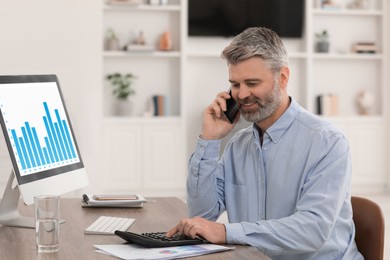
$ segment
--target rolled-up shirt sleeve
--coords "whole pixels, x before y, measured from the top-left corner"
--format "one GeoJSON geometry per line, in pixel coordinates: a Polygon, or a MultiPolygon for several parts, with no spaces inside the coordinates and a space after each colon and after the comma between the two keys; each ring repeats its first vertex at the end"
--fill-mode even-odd
{"type": "Polygon", "coordinates": [[[223,179],[218,171],[220,171],[219,157],[219,153],[221,142],[221,140],[205,140],[199,137],[196,145],[196,149],[190,159],[189,166],[189,175],[187,180],[188,208],[190,217],[199,216],[215,221],[224,210],[223,179]]]}

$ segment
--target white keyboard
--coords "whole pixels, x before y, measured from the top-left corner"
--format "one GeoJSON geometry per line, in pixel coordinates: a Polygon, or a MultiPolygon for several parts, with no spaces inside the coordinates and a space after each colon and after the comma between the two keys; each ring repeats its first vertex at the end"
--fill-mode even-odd
{"type": "Polygon", "coordinates": [[[131,225],[135,222],[135,219],[107,216],[100,216],[97,220],[90,225],[85,231],[85,234],[102,234],[113,235],[115,231],[115,230],[126,231],[128,230],[131,225]]]}

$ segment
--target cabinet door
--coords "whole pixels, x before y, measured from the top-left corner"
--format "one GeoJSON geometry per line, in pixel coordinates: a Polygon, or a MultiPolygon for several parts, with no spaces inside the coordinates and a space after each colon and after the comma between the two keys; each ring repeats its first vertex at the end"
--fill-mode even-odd
{"type": "Polygon", "coordinates": [[[104,129],[104,175],[98,179],[96,186],[99,192],[120,193],[139,193],[145,196],[183,196],[185,185],[185,174],[183,171],[185,163],[182,146],[181,128],[179,121],[171,122],[164,120],[135,120],[119,120],[111,122],[107,122],[104,129]]]}
{"type": "Polygon", "coordinates": [[[384,189],[387,182],[386,169],[386,148],[383,142],[383,136],[385,136],[384,122],[382,122],[382,119],[374,120],[367,119],[366,121],[360,122],[356,121],[347,123],[338,123],[338,125],[344,132],[350,144],[352,160],[352,190],[355,192],[365,192],[374,190],[381,191],[384,189]]]}
{"type": "Polygon", "coordinates": [[[143,133],[144,155],[143,153],[144,167],[144,172],[145,188],[154,190],[155,191],[174,190],[180,188],[183,190],[185,186],[184,173],[180,170],[184,160],[183,151],[180,149],[182,141],[179,126],[145,126],[143,133]]]}
{"type": "Polygon", "coordinates": [[[104,169],[104,176],[99,180],[103,180],[98,185],[106,191],[113,191],[120,192],[118,191],[137,192],[142,186],[142,147],[140,138],[141,134],[141,128],[136,126],[128,126],[106,125],[104,131],[104,157],[103,161],[104,169]]]}
{"type": "Polygon", "coordinates": [[[362,189],[368,186],[380,188],[381,191],[386,182],[385,160],[386,150],[383,144],[384,128],[380,125],[357,125],[355,126],[350,126],[349,134],[351,142],[351,147],[353,172],[352,185],[362,189]]]}

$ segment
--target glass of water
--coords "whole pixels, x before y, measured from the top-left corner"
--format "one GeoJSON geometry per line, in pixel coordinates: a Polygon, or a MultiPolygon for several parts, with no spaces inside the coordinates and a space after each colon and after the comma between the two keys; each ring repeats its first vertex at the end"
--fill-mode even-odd
{"type": "Polygon", "coordinates": [[[60,196],[42,195],[44,196],[37,196],[34,198],[35,208],[35,221],[36,225],[35,230],[36,241],[38,252],[45,253],[49,253],[56,252],[59,250],[58,246],[59,242],[60,208],[60,196]]]}

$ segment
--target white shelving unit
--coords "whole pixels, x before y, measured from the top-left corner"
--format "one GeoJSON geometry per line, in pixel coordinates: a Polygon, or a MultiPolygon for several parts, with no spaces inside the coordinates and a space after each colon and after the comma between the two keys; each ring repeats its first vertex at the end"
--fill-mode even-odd
{"type": "Polygon", "coordinates": [[[388,166],[386,156],[388,151],[387,144],[389,140],[387,136],[388,114],[387,100],[389,95],[388,88],[387,40],[385,33],[388,29],[387,22],[387,0],[371,0],[369,8],[360,10],[347,8],[347,1],[340,1],[341,6],[340,10],[325,10],[313,5],[311,1],[307,2],[308,22],[307,26],[308,34],[307,41],[308,47],[307,108],[315,113],[315,96],[329,92],[337,95],[339,100],[339,115],[327,118],[340,127],[345,133],[350,142],[352,157],[353,169],[352,188],[358,192],[375,188],[379,191],[387,188],[388,176],[388,166]],[[368,115],[359,115],[356,106],[356,97],[360,91],[368,91],[374,96],[375,100],[373,107],[368,115]],[[329,53],[315,53],[313,48],[314,38],[314,33],[326,29],[330,35],[331,46],[329,53]],[[351,51],[354,42],[375,42],[378,51],[374,54],[356,54],[351,51]]]}
{"type": "MultiPolygon", "coordinates": [[[[104,118],[104,138],[105,156],[110,159],[104,162],[104,177],[102,191],[123,190],[131,189],[147,195],[183,195],[186,175],[186,163],[195,146],[195,142],[201,130],[202,111],[214,98],[217,93],[229,87],[226,63],[220,57],[221,50],[230,43],[231,38],[187,37],[187,0],[171,0],[167,6],[155,6],[145,5],[125,7],[103,5],[103,36],[108,28],[113,28],[118,34],[123,45],[136,36],[138,32],[143,31],[147,42],[156,45],[160,34],[167,29],[171,32],[174,50],[169,52],[154,51],[146,52],[102,51],[104,75],[113,72],[131,72],[138,76],[135,86],[137,93],[134,99],[134,113],[132,118],[118,118],[113,115],[113,101],[109,87],[102,76],[103,85],[104,107],[102,114],[104,118]],[[146,118],[142,116],[150,96],[161,93],[169,97],[169,116],[146,118]]],[[[305,24],[303,37],[298,39],[284,39],[290,58],[291,75],[288,91],[303,106],[312,112],[316,113],[316,96],[325,93],[336,93],[339,98],[339,114],[327,118],[343,130],[350,142],[353,165],[352,189],[359,192],[368,189],[384,190],[389,179],[387,172],[389,168],[386,158],[389,140],[386,133],[389,118],[387,100],[389,96],[388,87],[388,44],[386,36],[388,13],[387,0],[371,0],[370,8],[365,10],[352,10],[345,8],[348,1],[341,0],[343,7],[339,10],[326,10],[316,7],[313,0],[307,0],[305,6],[305,24]],[[370,115],[364,116],[359,115],[355,107],[355,97],[360,90],[370,91],[377,99],[370,115]],[[315,53],[314,48],[314,34],[324,29],[330,33],[331,47],[329,53],[315,53]],[[350,51],[352,44],[358,41],[374,41],[378,48],[377,54],[355,54],[350,51]]]]}
{"type": "MultiPolygon", "coordinates": [[[[389,178],[387,173],[389,166],[386,159],[388,139],[387,135],[388,111],[387,100],[389,96],[388,87],[388,62],[387,41],[385,32],[389,29],[387,25],[387,2],[383,0],[370,0],[370,8],[363,10],[351,10],[346,8],[347,1],[339,1],[343,7],[339,10],[326,10],[318,8],[314,5],[315,0],[307,0],[305,6],[305,25],[303,39],[283,39],[289,52],[291,73],[290,82],[288,88],[289,93],[297,99],[299,103],[310,111],[316,114],[316,95],[330,92],[339,95],[339,115],[326,118],[343,130],[350,142],[353,165],[353,190],[358,192],[373,189],[381,190],[385,189],[389,178]],[[359,115],[355,106],[355,100],[357,93],[362,90],[370,91],[374,96],[376,101],[371,113],[366,116],[359,115]],[[329,53],[315,53],[314,48],[314,34],[324,29],[330,33],[331,47],[329,53]],[[372,41],[377,44],[378,50],[377,54],[357,54],[350,51],[353,43],[372,41]]],[[[189,37],[186,43],[188,50],[186,54],[188,59],[187,68],[189,72],[184,97],[186,105],[193,99],[199,100],[197,107],[189,106],[182,108],[188,114],[186,118],[188,154],[193,151],[196,138],[200,131],[201,113],[206,106],[211,102],[216,93],[227,89],[228,83],[227,69],[224,61],[219,58],[222,50],[232,40],[224,38],[193,38],[189,37]]]]}
{"type": "MultiPolygon", "coordinates": [[[[180,116],[180,110],[180,90],[182,83],[181,71],[182,61],[182,26],[181,22],[183,13],[180,0],[170,1],[168,5],[150,5],[146,4],[134,5],[103,5],[103,35],[105,36],[108,30],[112,29],[118,36],[121,48],[135,41],[141,31],[143,33],[147,44],[155,48],[153,51],[103,51],[103,69],[104,75],[117,71],[125,73],[130,72],[136,75],[137,78],[135,82],[136,96],[132,98],[134,111],[132,116],[141,117],[146,109],[147,110],[148,103],[152,96],[156,94],[162,94],[168,96],[169,116],[180,116]],[[173,51],[158,51],[158,43],[160,36],[166,31],[170,32],[173,47],[173,51]],[[148,64],[148,66],[139,66],[141,65],[148,64]]],[[[107,81],[104,81],[104,87],[105,91],[104,100],[104,117],[110,117],[114,115],[114,111],[113,106],[115,102],[110,94],[111,89],[107,81]]]]}
{"type": "MultiPolygon", "coordinates": [[[[309,0],[307,7],[308,9],[308,35],[307,39],[309,48],[308,51],[312,53],[312,58],[309,66],[312,77],[309,86],[312,86],[312,94],[316,96],[322,93],[331,92],[337,94],[340,100],[340,115],[347,115],[352,116],[356,115],[356,110],[353,105],[354,99],[359,91],[364,90],[371,92],[374,95],[377,102],[372,112],[373,115],[383,115],[384,111],[383,102],[385,78],[385,56],[386,50],[384,33],[386,29],[385,14],[385,6],[386,2],[381,0],[371,0],[369,9],[363,10],[346,9],[347,2],[340,2],[340,9],[332,10],[321,9],[317,6],[313,6],[309,0]],[[313,34],[326,29],[330,35],[331,46],[329,53],[314,53],[313,48],[313,34]],[[375,42],[379,51],[375,54],[357,54],[351,52],[352,46],[356,42],[375,42]],[[324,71],[330,72],[337,77],[328,76],[324,71]]],[[[308,101],[309,107],[313,112],[313,101],[308,101]]],[[[313,96],[307,96],[312,100],[313,96]]]]}
{"type": "Polygon", "coordinates": [[[104,150],[103,176],[99,182],[101,192],[137,192],[147,196],[184,196],[185,177],[183,171],[185,165],[182,146],[183,142],[183,134],[181,100],[183,80],[183,18],[185,7],[185,2],[178,0],[171,0],[168,5],[150,5],[146,3],[139,5],[103,5],[103,36],[110,28],[118,35],[121,47],[133,42],[142,30],[147,44],[154,47],[154,51],[102,51],[104,92],[103,128],[104,150]],[[119,117],[115,115],[114,110],[115,101],[111,94],[110,86],[104,77],[112,72],[133,73],[136,77],[134,84],[136,93],[131,99],[133,110],[131,117],[119,117]],[[148,109],[153,95],[163,95],[167,97],[168,115],[160,116],[143,116],[148,109]],[[173,50],[169,51],[158,51],[159,38],[166,30],[171,34],[173,50]]]}

